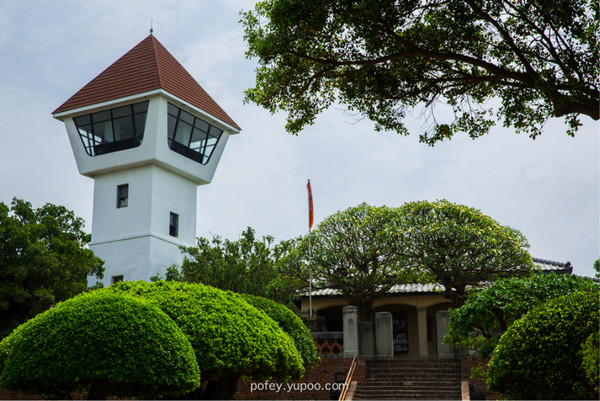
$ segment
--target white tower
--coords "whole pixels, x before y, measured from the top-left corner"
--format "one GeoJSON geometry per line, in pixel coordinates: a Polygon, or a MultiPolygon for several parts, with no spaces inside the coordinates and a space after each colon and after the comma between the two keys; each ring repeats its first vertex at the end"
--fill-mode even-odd
{"type": "Polygon", "coordinates": [[[53,112],[53,116],[65,123],[79,172],[94,179],[94,195],[91,250],[106,262],[104,286],[122,280],[147,280],[158,273],[164,276],[167,266],[182,263],[181,245],[195,246],[196,206],[197,185],[210,184],[229,136],[239,132],[240,128],[158,41],[152,34],[142,41],[94,79],[53,112]]]}

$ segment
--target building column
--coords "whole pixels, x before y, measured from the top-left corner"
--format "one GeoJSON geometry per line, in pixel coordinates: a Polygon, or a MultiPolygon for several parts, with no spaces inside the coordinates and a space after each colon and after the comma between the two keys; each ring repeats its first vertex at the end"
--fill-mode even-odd
{"type": "Polygon", "coordinates": [[[449,328],[448,329],[449,323],[450,312],[448,310],[436,311],[436,324],[437,350],[438,358],[454,358],[454,346],[443,343],[443,337],[448,334],[449,328]]]}
{"type": "Polygon", "coordinates": [[[393,329],[392,316],[391,312],[377,312],[375,315],[376,355],[379,358],[393,358],[393,329]]]}
{"type": "Polygon", "coordinates": [[[358,308],[355,306],[345,306],[343,309],[343,348],[344,346],[343,356],[347,358],[353,357],[359,353],[358,323],[358,308]]]}
{"type": "Polygon", "coordinates": [[[419,357],[429,357],[428,351],[427,334],[427,307],[417,307],[417,331],[418,337],[419,357]]]}

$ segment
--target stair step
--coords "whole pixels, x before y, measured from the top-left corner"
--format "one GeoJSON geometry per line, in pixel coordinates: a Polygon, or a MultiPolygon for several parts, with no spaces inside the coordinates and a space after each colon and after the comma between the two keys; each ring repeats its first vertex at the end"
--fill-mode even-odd
{"type": "Polygon", "coordinates": [[[434,399],[443,400],[455,400],[461,398],[461,361],[453,360],[421,359],[405,360],[367,361],[365,368],[365,379],[359,382],[354,395],[354,400],[430,400],[434,399]]]}

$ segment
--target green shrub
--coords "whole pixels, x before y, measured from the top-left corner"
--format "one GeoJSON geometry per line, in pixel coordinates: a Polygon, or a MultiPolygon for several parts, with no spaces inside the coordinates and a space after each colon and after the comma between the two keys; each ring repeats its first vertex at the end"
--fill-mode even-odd
{"type": "Polygon", "coordinates": [[[26,322],[0,343],[5,365],[1,379],[1,386],[7,389],[52,396],[63,396],[68,392],[89,390],[91,398],[100,398],[110,395],[121,397],[149,397],[174,396],[194,390],[200,385],[199,370],[193,350],[187,338],[172,320],[157,307],[139,299],[116,294],[95,292],[78,296],[64,302],[26,322]]]}
{"type": "Polygon", "coordinates": [[[598,330],[589,335],[582,347],[581,353],[582,359],[582,368],[589,380],[589,382],[594,388],[597,393],[599,391],[600,373],[600,361],[599,332],[598,330]]]}
{"type": "Polygon", "coordinates": [[[598,394],[589,383],[582,366],[581,347],[590,334],[598,330],[599,322],[599,292],[597,288],[588,291],[571,294],[550,301],[526,314],[512,325],[501,338],[489,364],[487,375],[488,388],[492,391],[501,393],[511,398],[522,399],[598,399],[598,394]]]}
{"type": "Polygon", "coordinates": [[[300,318],[287,307],[277,302],[261,297],[245,294],[241,296],[251,305],[263,311],[272,319],[279,324],[283,331],[287,333],[293,340],[297,349],[300,353],[303,360],[304,366],[311,367],[316,366],[320,360],[317,349],[311,334],[300,318]]]}
{"type": "Polygon", "coordinates": [[[596,285],[591,279],[570,275],[547,274],[521,278],[517,277],[499,280],[493,283],[483,291],[470,295],[466,302],[460,308],[451,310],[449,332],[444,341],[448,343],[455,343],[478,352],[479,356],[486,358],[490,356],[498,342],[500,337],[514,321],[518,320],[527,312],[551,299],[579,291],[593,289],[596,285]]]}
{"type": "Polygon", "coordinates": [[[168,281],[160,281],[151,283],[141,282],[121,282],[101,291],[109,291],[139,296],[154,303],[175,321],[188,338],[196,354],[198,363],[204,379],[226,375],[245,375],[257,379],[272,377],[283,380],[302,378],[304,371],[301,357],[290,337],[281,330],[277,324],[263,312],[253,307],[236,294],[200,284],[196,284],[168,281]]]}

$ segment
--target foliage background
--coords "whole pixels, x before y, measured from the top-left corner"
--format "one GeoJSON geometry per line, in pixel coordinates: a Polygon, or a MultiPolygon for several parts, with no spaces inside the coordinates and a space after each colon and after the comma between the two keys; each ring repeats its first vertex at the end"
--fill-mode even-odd
{"type": "Polygon", "coordinates": [[[58,302],[68,299],[86,290],[88,275],[102,278],[104,269],[103,261],[94,255],[87,247],[90,237],[84,230],[84,221],[65,207],[49,203],[39,208],[33,208],[32,204],[21,199],[14,198],[9,206],[0,202],[0,338],[9,334],[15,327],[58,302]]]}

